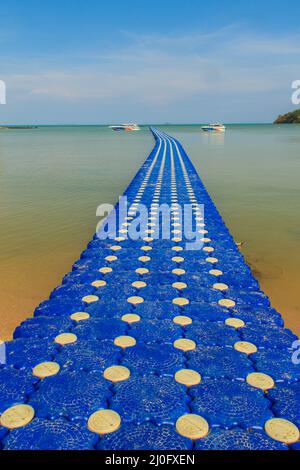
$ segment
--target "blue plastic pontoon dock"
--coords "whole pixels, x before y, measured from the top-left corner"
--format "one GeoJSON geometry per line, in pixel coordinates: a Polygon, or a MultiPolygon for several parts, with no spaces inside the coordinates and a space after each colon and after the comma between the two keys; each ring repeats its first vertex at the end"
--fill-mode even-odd
{"type": "Polygon", "coordinates": [[[130,206],[128,216],[122,223],[114,240],[101,240],[96,235],[60,285],[51,293],[50,298],[37,307],[33,317],[23,322],[15,331],[13,341],[6,343],[6,362],[0,369],[0,447],[5,450],[39,449],[152,450],[263,449],[299,450],[300,406],[300,365],[292,361],[293,343],[298,339],[290,330],[285,329],[282,317],[270,304],[268,297],[262,292],[183,148],[178,141],[163,132],[153,129],[155,147],[125,192],[130,206]],[[199,250],[187,250],[185,236],[181,234],[181,222],[177,205],[193,204],[193,223],[202,237],[203,247],[199,250]],[[172,239],[154,239],[158,204],[172,205],[172,239]],[[141,203],[151,209],[147,230],[139,240],[127,239],[127,233],[141,203]]]}

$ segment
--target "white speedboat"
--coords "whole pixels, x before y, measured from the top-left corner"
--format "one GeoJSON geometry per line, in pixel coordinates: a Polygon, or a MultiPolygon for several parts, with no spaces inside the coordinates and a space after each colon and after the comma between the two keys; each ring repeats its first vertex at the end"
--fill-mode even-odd
{"type": "Polygon", "coordinates": [[[140,129],[141,128],[137,125],[139,124],[127,123],[129,124],[113,125],[109,126],[109,128],[115,131],[126,131],[124,132],[139,131],[140,129]]]}
{"type": "Polygon", "coordinates": [[[204,126],[201,129],[205,132],[225,132],[226,128],[225,125],[218,123],[215,123],[204,126]]]}

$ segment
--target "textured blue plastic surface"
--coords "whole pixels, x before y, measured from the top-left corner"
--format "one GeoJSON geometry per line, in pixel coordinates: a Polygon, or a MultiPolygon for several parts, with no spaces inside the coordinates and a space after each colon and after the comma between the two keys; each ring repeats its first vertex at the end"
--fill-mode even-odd
{"type": "MultiPolygon", "coordinates": [[[[13,431],[0,427],[0,449],[101,449],[124,450],[144,449],[159,450],[214,449],[227,450],[300,449],[299,442],[288,447],[268,437],[264,431],[264,423],[271,417],[283,417],[300,426],[300,366],[292,363],[292,344],[296,338],[284,325],[281,315],[274,309],[254,278],[182,146],[177,140],[160,131],[152,130],[156,142],[153,150],[125,192],[132,213],[137,194],[141,203],[156,212],[153,199],[156,186],[160,181],[159,203],[176,202],[171,192],[171,180],[176,187],[180,206],[194,202],[193,229],[201,229],[205,247],[211,247],[214,251],[186,249],[187,238],[184,233],[181,241],[169,239],[100,239],[95,235],[60,285],[51,292],[50,298],[37,307],[32,318],[25,321],[15,330],[14,340],[6,344],[6,364],[0,366],[0,414],[13,405],[27,403],[34,408],[35,418],[27,426],[13,431]],[[194,443],[176,433],[176,420],[191,411],[207,418],[210,428],[209,436],[194,443]],[[121,428],[101,438],[87,429],[87,421],[92,414],[102,408],[114,410],[121,415],[121,428]],[[276,382],[275,388],[266,393],[247,385],[247,374],[256,371],[269,374],[276,382]],[[32,375],[32,368],[44,361],[56,361],[61,367],[57,375],[40,380],[32,375]],[[191,369],[200,372],[202,380],[200,384],[189,388],[176,382],[174,376],[180,369],[191,369]],[[104,369],[114,365],[126,366],[130,371],[130,379],[114,384],[103,377],[104,369]],[[234,349],[237,341],[253,342],[259,351],[249,356],[234,349]],[[194,351],[184,352],[174,347],[173,342],[179,339],[195,340],[197,346],[194,351]],[[77,337],[74,343],[61,346],[55,342],[56,335],[72,332],[77,337]],[[120,336],[131,336],[137,344],[124,349],[115,345],[114,340],[120,336]],[[224,324],[228,318],[240,318],[246,325],[237,330],[224,324]],[[192,324],[182,327],[172,321],[178,315],[190,316],[192,324]],[[122,320],[123,314],[139,314],[140,322],[130,324],[122,320]],[[86,311],[90,317],[81,321],[70,320],[71,314],[86,311]],[[190,302],[182,308],[172,302],[179,297],[185,297],[190,302]],[[128,302],[128,297],[142,296],[144,302],[137,305],[128,302]],[[234,300],[235,304],[229,308],[219,305],[222,299],[234,300]],[[226,283],[229,289],[222,292],[214,287],[216,283],[226,283]],[[201,220],[201,207],[197,213],[194,198],[205,211],[205,220],[201,220]],[[86,295],[98,296],[98,301],[87,303],[86,295]],[[105,285],[97,288],[91,283],[105,279],[105,285]],[[132,283],[142,280],[147,285],[139,289],[132,283]],[[176,282],[186,283],[182,290],[176,286],[176,282]],[[214,276],[215,269],[223,271],[221,275],[214,276]],[[148,272],[137,272],[138,268],[147,268],[148,272]],[[195,197],[187,186],[190,182],[195,197]],[[181,251],[172,250],[176,245],[181,251]]],[[[125,228],[117,224],[118,230],[125,228]]]]}
{"type": "Polygon", "coordinates": [[[166,377],[159,377],[152,375],[141,377],[133,377],[126,381],[115,386],[116,394],[111,400],[112,408],[122,416],[124,421],[140,423],[150,420],[158,424],[169,423],[175,424],[178,418],[189,411],[187,405],[188,398],[182,385],[177,384],[172,378],[166,377]]]}
{"type": "Polygon", "coordinates": [[[231,346],[240,340],[238,333],[234,330],[230,328],[223,323],[215,322],[210,322],[202,323],[194,322],[193,324],[187,327],[186,333],[186,337],[195,341],[199,345],[210,345],[231,346]]]}
{"type": "Polygon", "coordinates": [[[288,450],[287,446],[281,443],[275,441],[267,436],[264,432],[257,430],[243,430],[239,428],[229,430],[219,429],[214,429],[207,437],[202,440],[199,440],[196,444],[196,450],[244,450],[248,451],[257,450],[288,450]]]}
{"type": "Polygon", "coordinates": [[[274,402],[273,409],[277,417],[279,417],[290,420],[300,428],[300,409],[299,405],[300,397],[300,381],[292,384],[287,385],[282,383],[278,384],[276,388],[269,391],[269,396],[274,402]]]}
{"type": "Polygon", "coordinates": [[[262,392],[250,388],[245,382],[232,381],[225,379],[207,379],[198,388],[194,388],[191,392],[194,398],[192,404],[192,408],[195,413],[205,417],[210,423],[222,426],[226,428],[230,428],[238,425],[245,428],[252,427],[262,427],[268,419],[272,418],[272,414],[270,410],[271,405],[269,401],[264,397],[262,392]]]}
{"type": "Polygon", "coordinates": [[[204,377],[216,378],[219,377],[226,377],[231,379],[236,378],[245,378],[250,373],[255,371],[251,363],[244,354],[240,354],[232,349],[220,346],[198,346],[197,350],[193,351],[188,354],[189,359],[188,362],[189,367],[199,372],[204,377]]]}
{"type": "Polygon", "coordinates": [[[134,424],[125,424],[115,433],[108,435],[101,439],[99,449],[104,450],[175,450],[188,450],[192,448],[192,443],[190,440],[178,435],[172,426],[168,425],[157,426],[152,423],[148,422],[137,426],[134,424]]]}
{"type": "Polygon", "coordinates": [[[183,353],[175,349],[172,345],[166,344],[163,347],[159,344],[139,344],[132,348],[131,348],[124,353],[122,364],[142,375],[150,373],[155,373],[165,375],[172,375],[185,366],[185,361],[183,353]]]}
{"type": "Polygon", "coordinates": [[[26,427],[13,430],[4,441],[5,450],[92,450],[95,442],[95,436],[81,425],[69,422],[64,419],[60,418],[56,420],[35,419],[26,427]]]}
{"type": "Polygon", "coordinates": [[[21,338],[48,338],[52,339],[56,336],[63,332],[66,332],[70,330],[72,326],[72,321],[67,317],[56,318],[46,317],[37,317],[25,321],[18,327],[16,329],[14,333],[14,339],[21,338]]]}
{"type": "Polygon", "coordinates": [[[41,362],[50,361],[54,358],[57,351],[57,349],[53,342],[34,337],[32,338],[20,338],[6,344],[6,357],[7,365],[16,367],[17,368],[32,368],[41,362]]]}
{"type": "Polygon", "coordinates": [[[39,389],[29,401],[29,403],[36,411],[37,416],[45,418],[56,418],[63,416],[71,420],[82,418],[87,418],[94,412],[101,408],[105,408],[107,399],[111,396],[108,382],[103,379],[102,374],[98,371],[87,372],[83,371],[64,371],[55,376],[43,381],[39,389]]]}
{"type": "Polygon", "coordinates": [[[126,330],[126,325],[121,320],[117,319],[92,319],[87,322],[81,322],[73,331],[79,339],[97,339],[102,340],[109,339],[113,339],[121,335],[124,335],[126,330]]]}
{"type": "Polygon", "coordinates": [[[159,342],[164,343],[172,343],[176,340],[182,337],[182,330],[180,326],[176,325],[170,320],[144,320],[143,322],[139,322],[132,326],[130,333],[133,336],[140,342],[149,343],[159,342]]]}
{"type": "Polygon", "coordinates": [[[293,382],[300,379],[300,364],[294,364],[292,361],[292,352],[290,351],[287,352],[283,350],[278,349],[270,350],[266,350],[260,351],[252,356],[252,357],[255,362],[255,366],[257,371],[266,373],[273,377],[277,381],[293,382]]]}
{"type": "Polygon", "coordinates": [[[61,365],[62,369],[71,370],[82,370],[89,371],[94,370],[103,372],[106,368],[119,363],[120,357],[120,353],[114,345],[112,340],[96,341],[98,340],[91,340],[87,341],[79,341],[74,344],[69,345],[68,347],[63,349],[61,353],[56,356],[56,361],[61,365]]]}
{"type": "Polygon", "coordinates": [[[17,370],[13,368],[8,368],[0,370],[0,414],[4,412],[8,408],[15,405],[24,403],[27,400],[28,396],[34,392],[34,388],[33,384],[39,380],[33,376],[30,370],[17,370]]]}

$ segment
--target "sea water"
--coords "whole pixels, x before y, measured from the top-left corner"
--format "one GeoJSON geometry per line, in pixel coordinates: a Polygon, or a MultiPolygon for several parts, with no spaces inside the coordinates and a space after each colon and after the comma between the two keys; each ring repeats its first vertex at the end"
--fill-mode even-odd
{"type": "MultiPolygon", "coordinates": [[[[17,325],[24,319],[31,315],[36,305],[46,298],[79,256],[94,233],[98,222],[96,211],[98,204],[114,203],[123,192],[153,147],[153,138],[146,126],[140,132],[124,133],[113,132],[105,126],[50,126],[29,130],[0,130],[0,339],[8,339],[17,325]]],[[[300,187],[300,125],[228,125],[225,134],[202,133],[200,125],[167,125],[158,127],[172,134],[182,142],[236,241],[242,243],[241,249],[274,306],[280,310],[289,325],[300,335],[300,310],[298,293],[300,256],[300,187]]]]}

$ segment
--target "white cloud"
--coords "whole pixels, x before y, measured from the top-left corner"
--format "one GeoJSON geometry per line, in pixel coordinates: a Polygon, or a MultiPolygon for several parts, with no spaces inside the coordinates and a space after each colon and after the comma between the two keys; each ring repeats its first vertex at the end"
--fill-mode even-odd
{"type": "Polygon", "coordinates": [[[300,54],[300,35],[293,35],[295,36],[273,38],[263,37],[258,38],[249,36],[242,36],[238,44],[237,42],[234,48],[232,49],[240,53],[254,54],[258,54],[259,56],[266,55],[295,55],[300,54]]]}
{"type": "MultiPolygon", "coordinates": [[[[60,58],[41,59],[38,65],[29,61],[19,65],[11,63],[11,74],[7,63],[7,72],[4,77],[12,94],[23,101],[57,99],[64,103],[77,103],[89,100],[107,104],[111,101],[117,110],[118,105],[156,107],[163,107],[185,101],[193,108],[195,100],[208,95],[213,100],[220,100],[222,96],[232,94],[242,96],[252,102],[256,95],[289,91],[291,80],[300,79],[299,40],[296,36],[280,37],[269,37],[240,33],[238,26],[230,26],[210,33],[192,34],[178,36],[162,35],[135,35],[125,32],[126,45],[121,45],[116,49],[87,55],[84,59],[73,57],[72,61],[78,65],[68,65],[70,57],[64,61],[60,58]]],[[[257,105],[263,105],[259,96],[257,105]]]]}

